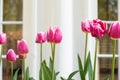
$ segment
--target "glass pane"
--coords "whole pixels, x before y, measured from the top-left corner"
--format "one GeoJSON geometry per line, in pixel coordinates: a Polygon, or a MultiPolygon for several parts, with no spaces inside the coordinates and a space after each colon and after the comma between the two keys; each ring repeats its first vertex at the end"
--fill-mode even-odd
{"type": "MultiPolygon", "coordinates": [[[[100,52],[98,53],[103,54],[112,54],[113,52],[113,40],[110,39],[108,35],[109,34],[105,34],[100,40],[100,44],[99,45],[100,47],[99,48],[100,52]]],[[[116,54],[118,54],[118,48],[116,51],[116,54]]],[[[118,42],[116,43],[118,44],[118,42]]],[[[108,26],[109,26],[109,25],[108,24],[108,26]]],[[[118,46],[119,45],[117,45],[117,46],[118,46]]]]}
{"type": "MultiPolygon", "coordinates": [[[[105,76],[110,76],[111,74],[111,69],[112,59],[110,58],[99,58],[99,72],[100,76],[99,74],[99,80],[103,80],[103,78],[107,77],[105,76]]],[[[113,80],[118,80],[118,59],[116,57],[115,64],[115,70],[114,68],[115,72],[114,75],[115,73],[115,79],[113,80]]]]}
{"type": "Polygon", "coordinates": [[[104,20],[110,20],[108,21],[118,20],[118,9],[117,6],[118,8],[117,2],[118,4],[118,0],[98,0],[98,18],[104,20]]]}
{"type": "Polygon", "coordinates": [[[8,44],[4,45],[3,50],[3,54],[6,54],[9,48],[10,49],[11,48],[15,50],[16,54],[17,52],[17,40],[23,39],[22,38],[22,25],[3,25],[3,32],[7,34],[7,43],[8,44]]]}
{"type": "MultiPolygon", "coordinates": [[[[10,63],[8,62],[4,59],[3,60],[3,67],[2,71],[3,79],[1,80],[11,80],[11,74],[10,63]]],[[[18,60],[14,63],[13,72],[14,74],[15,72],[19,67],[18,78],[17,80],[23,80],[21,79],[22,77],[21,64],[20,66],[21,62],[22,61],[18,60]]]]}
{"type": "Polygon", "coordinates": [[[22,10],[23,4],[23,0],[3,0],[3,4],[4,2],[3,7],[3,20],[6,21],[22,21],[22,10]]]}

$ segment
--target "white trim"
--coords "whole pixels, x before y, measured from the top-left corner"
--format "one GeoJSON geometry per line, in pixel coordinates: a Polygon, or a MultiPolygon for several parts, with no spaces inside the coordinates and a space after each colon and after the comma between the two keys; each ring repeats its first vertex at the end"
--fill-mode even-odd
{"type": "MultiPolygon", "coordinates": [[[[97,57],[100,58],[112,58],[112,54],[98,54],[97,57]]],[[[116,54],[115,57],[118,58],[119,58],[119,54],[116,54]]]]}
{"type": "MultiPolygon", "coordinates": [[[[2,58],[5,59],[6,57],[6,55],[2,55],[2,58]]],[[[19,58],[18,54],[17,56],[16,54],[16,58],[19,58]]]]}
{"type": "MultiPolygon", "coordinates": [[[[2,31],[2,24],[1,23],[3,19],[2,17],[3,15],[3,0],[0,0],[0,34],[2,31]]],[[[0,80],[2,80],[2,63],[1,61],[0,70],[0,80]]],[[[1,49],[1,45],[0,48],[1,49]]],[[[0,50],[0,51],[1,51],[2,50],[0,50]]]]}
{"type": "MultiPolygon", "coordinates": [[[[118,53],[119,55],[118,64],[119,62],[118,66],[119,70],[118,68],[118,80],[120,80],[120,40],[118,40],[118,53]]],[[[120,0],[118,0],[118,21],[120,21],[120,0]]]]}
{"type": "Polygon", "coordinates": [[[2,21],[1,24],[23,24],[23,21],[2,21]]]}

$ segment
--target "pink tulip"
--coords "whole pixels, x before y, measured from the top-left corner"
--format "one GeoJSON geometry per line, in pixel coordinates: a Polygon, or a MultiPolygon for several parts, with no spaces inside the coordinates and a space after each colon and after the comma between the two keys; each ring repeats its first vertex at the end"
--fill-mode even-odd
{"type": "Polygon", "coordinates": [[[10,62],[15,62],[16,60],[16,55],[13,49],[9,49],[6,56],[6,60],[10,62]]]}
{"type": "Polygon", "coordinates": [[[54,28],[50,27],[47,33],[47,41],[51,43],[54,41],[54,28]]]}
{"type": "Polygon", "coordinates": [[[7,42],[7,38],[5,33],[1,33],[0,36],[0,44],[6,44],[7,42]]]}
{"type": "Polygon", "coordinates": [[[90,32],[90,24],[88,20],[84,21],[82,21],[81,24],[82,31],[88,33],[90,32]]]}
{"type": "Polygon", "coordinates": [[[98,19],[96,19],[91,21],[90,22],[90,28],[91,34],[92,36],[97,38],[100,39],[107,31],[107,24],[104,22],[98,19]]]}
{"type": "Polygon", "coordinates": [[[39,32],[38,34],[37,32],[36,43],[44,43],[45,42],[47,38],[47,34],[44,32],[39,32]]]}
{"type": "Polygon", "coordinates": [[[61,30],[57,27],[53,27],[55,28],[50,27],[49,31],[47,33],[47,41],[51,43],[60,43],[62,39],[62,34],[61,30]]]}
{"type": "Polygon", "coordinates": [[[60,29],[58,28],[60,27],[56,27],[55,29],[54,36],[54,43],[60,43],[62,39],[62,33],[60,29]]]}
{"type": "Polygon", "coordinates": [[[26,54],[30,51],[29,50],[26,40],[23,39],[17,42],[17,49],[19,54],[26,54]]]}
{"type": "Polygon", "coordinates": [[[113,22],[110,26],[108,33],[108,35],[109,35],[111,39],[116,39],[120,38],[120,22],[113,22]]]}

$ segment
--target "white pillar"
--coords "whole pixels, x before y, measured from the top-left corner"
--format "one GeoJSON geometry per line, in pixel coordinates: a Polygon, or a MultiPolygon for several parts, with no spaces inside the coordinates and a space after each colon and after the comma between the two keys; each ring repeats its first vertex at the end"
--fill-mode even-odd
{"type": "Polygon", "coordinates": [[[36,11],[37,7],[36,9],[37,3],[36,5],[37,1],[38,0],[23,0],[23,37],[26,41],[27,40],[29,47],[30,52],[29,53],[26,60],[26,67],[28,67],[29,65],[30,75],[31,76],[35,78],[35,80],[38,80],[39,75],[38,77],[39,70],[38,67],[37,63],[38,65],[37,60],[38,62],[37,55],[39,53],[37,53],[35,41],[37,25],[35,24],[37,24],[36,21],[37,23],[36,18],[36,11]]]}
{"type": "Polygon", "coordinates": [[[73,5],[72,1],[74,0],[61,0],[60,5],[61,3],[60,8],[60,17],[61,15],[60,20],[60,25],[63,35],[63,39],[59,46],[59,51],[58,56],[57,56],[59,60],[58,61],[59,65],[58,63],[58,68],[60,72],[60,76],[67,77],[68,77],[68,76],[73,70],[73,5]]]}

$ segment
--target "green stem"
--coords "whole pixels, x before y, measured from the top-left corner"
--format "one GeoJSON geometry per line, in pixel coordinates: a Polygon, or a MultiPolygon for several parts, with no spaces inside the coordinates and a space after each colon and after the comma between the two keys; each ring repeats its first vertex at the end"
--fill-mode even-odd
{"type": "Polygon", "coordinates": [[[55,44],[53,44],[52,48],[53,46],[52,50],[53,49],[52,53],[53,51],[52,56],[53,63],[52,70],[52,80],[54,80],[55,76],[55,74],[53,73],[55,73],[54,69],[55,57],[55,44]]]}
{"type": "Polygon", "coordinates": [[[3,45],[0,45],[1,49],[0,47],[0,64],[1,66],[2,59],[2,55],[3,45]]]}
{"type": "Polygon", "coordinates": [[[42,44],[40,44],[40,65],[42,62],[42,44]]]}
{"type": "Polygon", "coordinates": [[[84,56],[84,65],[85,67],[86,56],[87,52],[87,48],[88,40],[88,33],[86,33],[86,38],[85,45],[85,49],[84,53],[85,51],[84,56]]]}
{"type": "Polygon", "coordinates": [[[96,60],[98,47],[98,39],[96,38],[95,50],[94,63],[94,67],[93,76],[93,80],[95,80],[96,67],[96,60]]]}
{"type": "Polygon", "coordinates": [[[22,62],[22,80],[26,80],[25,71],[25,59],[23,59],[22,62]]]}
{"type": "Polygon", "coordinates": [[[11,80],[13,80],[13,62],[10,62],[11,70],[11,80]]]}
{"type": "Polygon", "coordinates": [[[114,40],[114,46],[113,50],[112,63],[112,69],[111,67],[112,71],[112,75],[110,76],[112,76],[112,80],[114,80],[114,68],[115,62],[115,58],[116,46],[116,40],[114,40]]]}

